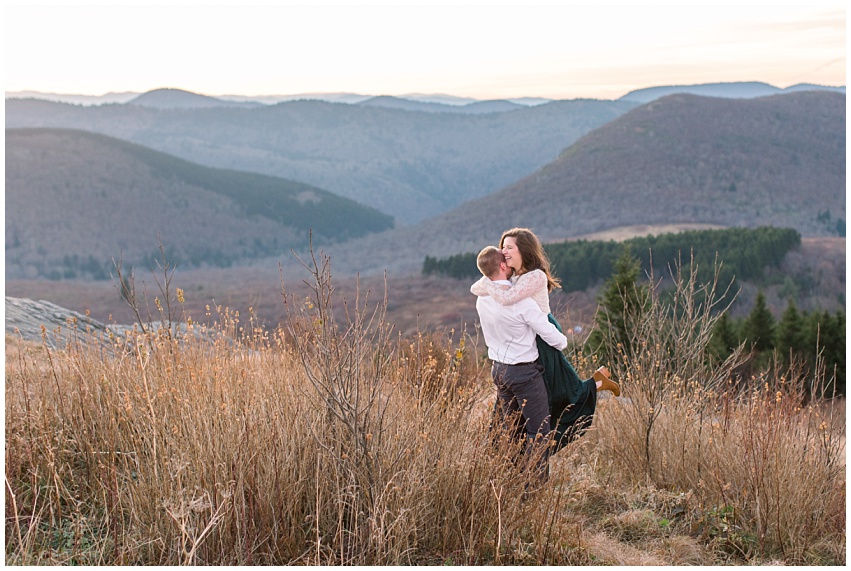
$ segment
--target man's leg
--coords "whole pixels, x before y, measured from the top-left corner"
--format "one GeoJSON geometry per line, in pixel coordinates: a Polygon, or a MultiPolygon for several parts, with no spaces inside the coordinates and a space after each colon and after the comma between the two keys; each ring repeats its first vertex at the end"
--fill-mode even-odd
{"type": "Polygon", "coordinates": [[[508,367],[499,363],[494,363],[492,367],[492,377],[497,393],[497,399],[494,406],[494,412],[495,420],[503,431],[514,439],[525,440],[525,420],[522,415],[520,407],[511,390],[505,381],[505,375],[508,367]]]}
{"type": "Polygon", "coordinates": [[[525,421],[526,446],[525,450],[527,461],[536,466],[542,481],[546,480],[548,472],[549,442],[550,424],[548,398],[542,375],[542,367],[537,363],[509,366],[504,365],[494,366],[494,380],[497,385],[499,399],[504,411],[520,410],[525,421]]]}

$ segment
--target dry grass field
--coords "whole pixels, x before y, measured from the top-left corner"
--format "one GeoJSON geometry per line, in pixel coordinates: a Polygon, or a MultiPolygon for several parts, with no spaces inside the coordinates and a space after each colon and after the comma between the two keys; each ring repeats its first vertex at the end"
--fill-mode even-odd
{"type": "MultiPolygon", "coordinates": [[[[516,458],[516,444],[488,429],[494,393],[482,344],[473,331],[452,336],[440,331],[401,335],[390,323],[380,296],[331,283],[330,270],[321,265],[304,286],[278,301],[287,319],[282,329],[260,327],[250,312],[221,306],[189,311],[192,289],[148,302],[192,318],[188,335],[161,328],[58,349],[6,336],[5,431],[6,564],[361,564],[518,564],[599,565],[845,564],[845,403],[807,397],[809,387],[794,372],[761,374],[738,386],[729,383],[740,353],[717,365],[706,359],[708,317],[698,309],[670,315],[658,302],[634,328],[642,343],[611,366],[623,387],[622,398],[601,397],[591,431],[552,458],[549,482],[530,490],[528,472],[516,458]],[[197,337],[190,333],[209,324],[213,336],[197,337]]],[[[592,357],[572,356],[579,373],[587,375],[598,365],[592,357]]]]}

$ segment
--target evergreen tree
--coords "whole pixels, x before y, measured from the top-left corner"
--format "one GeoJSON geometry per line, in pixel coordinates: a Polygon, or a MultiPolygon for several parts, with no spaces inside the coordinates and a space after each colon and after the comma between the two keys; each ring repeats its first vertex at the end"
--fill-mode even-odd
{"type": "Polygon", "coordinates": [[[773,316],[767,306],[764,293],[760,290],[757,296],[754,307],[744,322],[742,328],[743,337],[759,352],[769,351],[774,348],[775,326],[775,321],[773,316]]]}
{"type": "Polygon", "coordinates": [[[423,265],[422,273],[425,275],[429,275],[435,273],[437,265],[437,260],[435,257],[427,256],[426,255],[423,265]]]}
{"type": "Polygon", "coordinates": [[[836,392],[841,395],[845,395],[845,364],[846,342],[846,328],[844,312],[840,311],[833,316],[828,318],[822,325],[822,344],[824,348],[824,357],[826,369],[826,375],[828,379],[835,373],[836,377],[836,392]]]}
{"type": "Polygon", "coordinates": [[[735,324],[725,311],[716,322],[712,334],[712,338],[710,344],[711,349],[721,362],[728,357],[739,344],[739,340],[737,334],[735,324]]]}
{"type": "Polygon", "coordinates": [[[824,345],[824,333],[822,323],[829,319],[829,315],[827,311],[821,312],[817,310],[811,313],[804,319],[803,342],[803,351],[810,363],[814,363],[816,355],[820,353],[824,345]]]}
{"type": "Polygon", "coordinates": [[[780,354],[784,359],[788,359],[790,355],[790,351],[797,353],[801,353],[805,350],[804,343],[804,321],[793,300],[790,297],[787,308],[782,316],[777,328],[776,342],[776,346],[780,354]]]}
{"type": "Polygon", "coordinates": [[[649,294],[648,286],[639,284],[640,266],[639,260],[633,257],[628,244],[615,263],[614,273],[608,280],[598,299],[599,307],[595,321],[596,326],[589,338],[590,346],[610,359],[615,355],[606,355],[608,347],[615,348],[620,344],[627,355],[630,351],[631,343],[628,329],[629,319],[642,310],[649,294]]]}
{"type": "MultiPolygon", "coordinates": [[[[801,353],[813,372],[818,359],[823,363],[826,382],[831,380],[835,372],[835,387],[837,395],[845,395],[845,358],[846,348],[845,313],[840,311],[832,317],[827,311],[814,311],[803,318],[802,344],[803,348],[801,353]]],[[[828,396],[832,395],[834,387],[829,384],[826,388],[828,396]]]]}

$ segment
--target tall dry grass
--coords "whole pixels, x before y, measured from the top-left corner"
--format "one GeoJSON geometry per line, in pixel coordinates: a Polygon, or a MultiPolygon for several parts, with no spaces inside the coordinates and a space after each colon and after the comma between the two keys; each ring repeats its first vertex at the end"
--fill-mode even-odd
{"type": "MultiPolygon", "coordinates": [[[[676,312],[685,320],[675,328],[661,306],[656,308],[656,338],[649,320],[643,330],[644,349],[611,366],[623,383],[623,399],[602,398],[592,431],[555,457],[549,483],[532,497],[525,494],[528,473],[517,462],[516,444],[489,432],[493,391],[488,364],[475,335],[419,334],[411,338],[398,337],[384,320],[385,301],[364,295],[344,302],[335,297],[327,258],[307,264],[313,294],[304,300],[284,294],[289,326],[272,333],[226,308],[211,308],[207,328],[191,323],[182,334],[165,326],[53,349],[50,344],[24,345],[6,357],[6,562],[12,564],[678,564],[767,561],[844,563],[844,419],[830,403],[813,401],[803,407],[796,379],[756,379],[748,388],[734,391],[724,380],[732,361],[720,368],[700,359],[706,335],[687,332],[687,323],[706,325],[703,309],[676,312]]],[[[594,362],[577,361],[578,368],[588,374],[594,362]]],[[[84,337],[70,328],[68,340],[84,337]]]]}
{"type": "Polygon", "coordinates": [[[611,367],[621,380],[625,397],[611,402],[597,423],[597,434],[616,433],[617,437],[596,439],[597,450],[612,478],[624,485],[647,483],[659,489],[688,491],[690,514],[678,511],[704,539],[743,562],[770,555],[791,563],[845,561],[845,401],[825,398],[824,387],[830,386],[821,363],[814,381],[801,366],[785,369],[777,364],[748,379],[739,379],[734,372],[747,357],[742,346],[723,362],[717,363],[710,352],[711,331],[722,312],[716,310],[730,296],[718,294],[717,279],[708,284],[696,283],[697,267],[685,274],[679,266],[671,272],[675,286],[664,301],[654,291],[641,308],[627,312],[627,328],[632,334],[631,350],[610,346],[610,354],[619,355],[611,367]]]}
{"type": "Polygon", "coordinates": [[[469,336],[452,345],[437,334],[400,339],[382,319],[384,304],[357,298],[350,307],[335,308],[326,259],[313,268],[315,295],[306,301],[287,298],[290,328],[270,333],[220,307],[213,334],[198,335],[196,323],[181,335],[166,327],[54,350],[45,344],[35,350],[23,350],[6,365],[6,550],[8,563],[135,564],[356,564],[528,562],[570,561],[574,545],[564,542],[558,520],[540,518],[557,496],[542,491],[537,502],[522,501],[526,479],[520,467],[505,459],[515,457],[514,442],[495,442],[490,433],[488,408],[480,403],[491,393],[489,374],[469,336]]]}

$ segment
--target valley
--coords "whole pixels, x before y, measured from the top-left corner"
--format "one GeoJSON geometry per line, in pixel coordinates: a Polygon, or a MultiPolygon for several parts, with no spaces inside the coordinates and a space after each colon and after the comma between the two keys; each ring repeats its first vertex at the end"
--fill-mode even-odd
{"type": "MultiPolygon", "coordinates": [[[[311,276],[291,255],[288,260],[283,258],[239,267],[176,270],[170,286],[184,290],[185,303],[179,305],[179,317],[189,316],[196,322],[213,322],[216,318],[216,307],[239,312],[244,324],[252,313],[262,326],[274,328],[287,318],[282,288],[298,306],[311,293],[304,281],[311,276]]],[[[403,337],[426,331],[474,331],[477,318],[474,298],[468,291],[472,281],[389,271],[386,279],[387,319],[403,337]]],[[[783,275],[809,275],[814,289],[804,298],[795,301],[801,309],[845,310],[845,238],[804,238],[800,249],[789,253],[777,276],[766,290],[770,308],[778,317],[786,305],[783,275]]],[[[133,324],[134,317],[125,301],[120,297],[114,281],[48,280],[6,280],[6,296],[49,301],[106,323],[133,324]]],[[[587,330],[593,322],[597,307],[597,295],[603,284],[597,284],[585,291],[566,293],[557,291],[550,295],[553,312],[566,329],[580,327],[587,330]]],[[[340,300],[354,301],[359,291],[362,302],[366,294],[370,307],[381,301],[385,292],[385,276],[373,274],[360,277],[335,272],[335,260],[332,256],[331,267],[333,283],[340,300]]],[[[136,286],[139,297],[146,291],[148,303],[143,308],[143,318],[152,315],[157,319],[154,298],[163,297],[151,272],[139,272],[136,276],[136,286]]],[[[759,287],[745,282],[730,313],[734,317],[743,317],[751,308],[759,287]]],[[[668,232],[674,227],[665,225],[658,227],[621,228],[606,235],[624,239],[638,235],[668,232]]]]}

